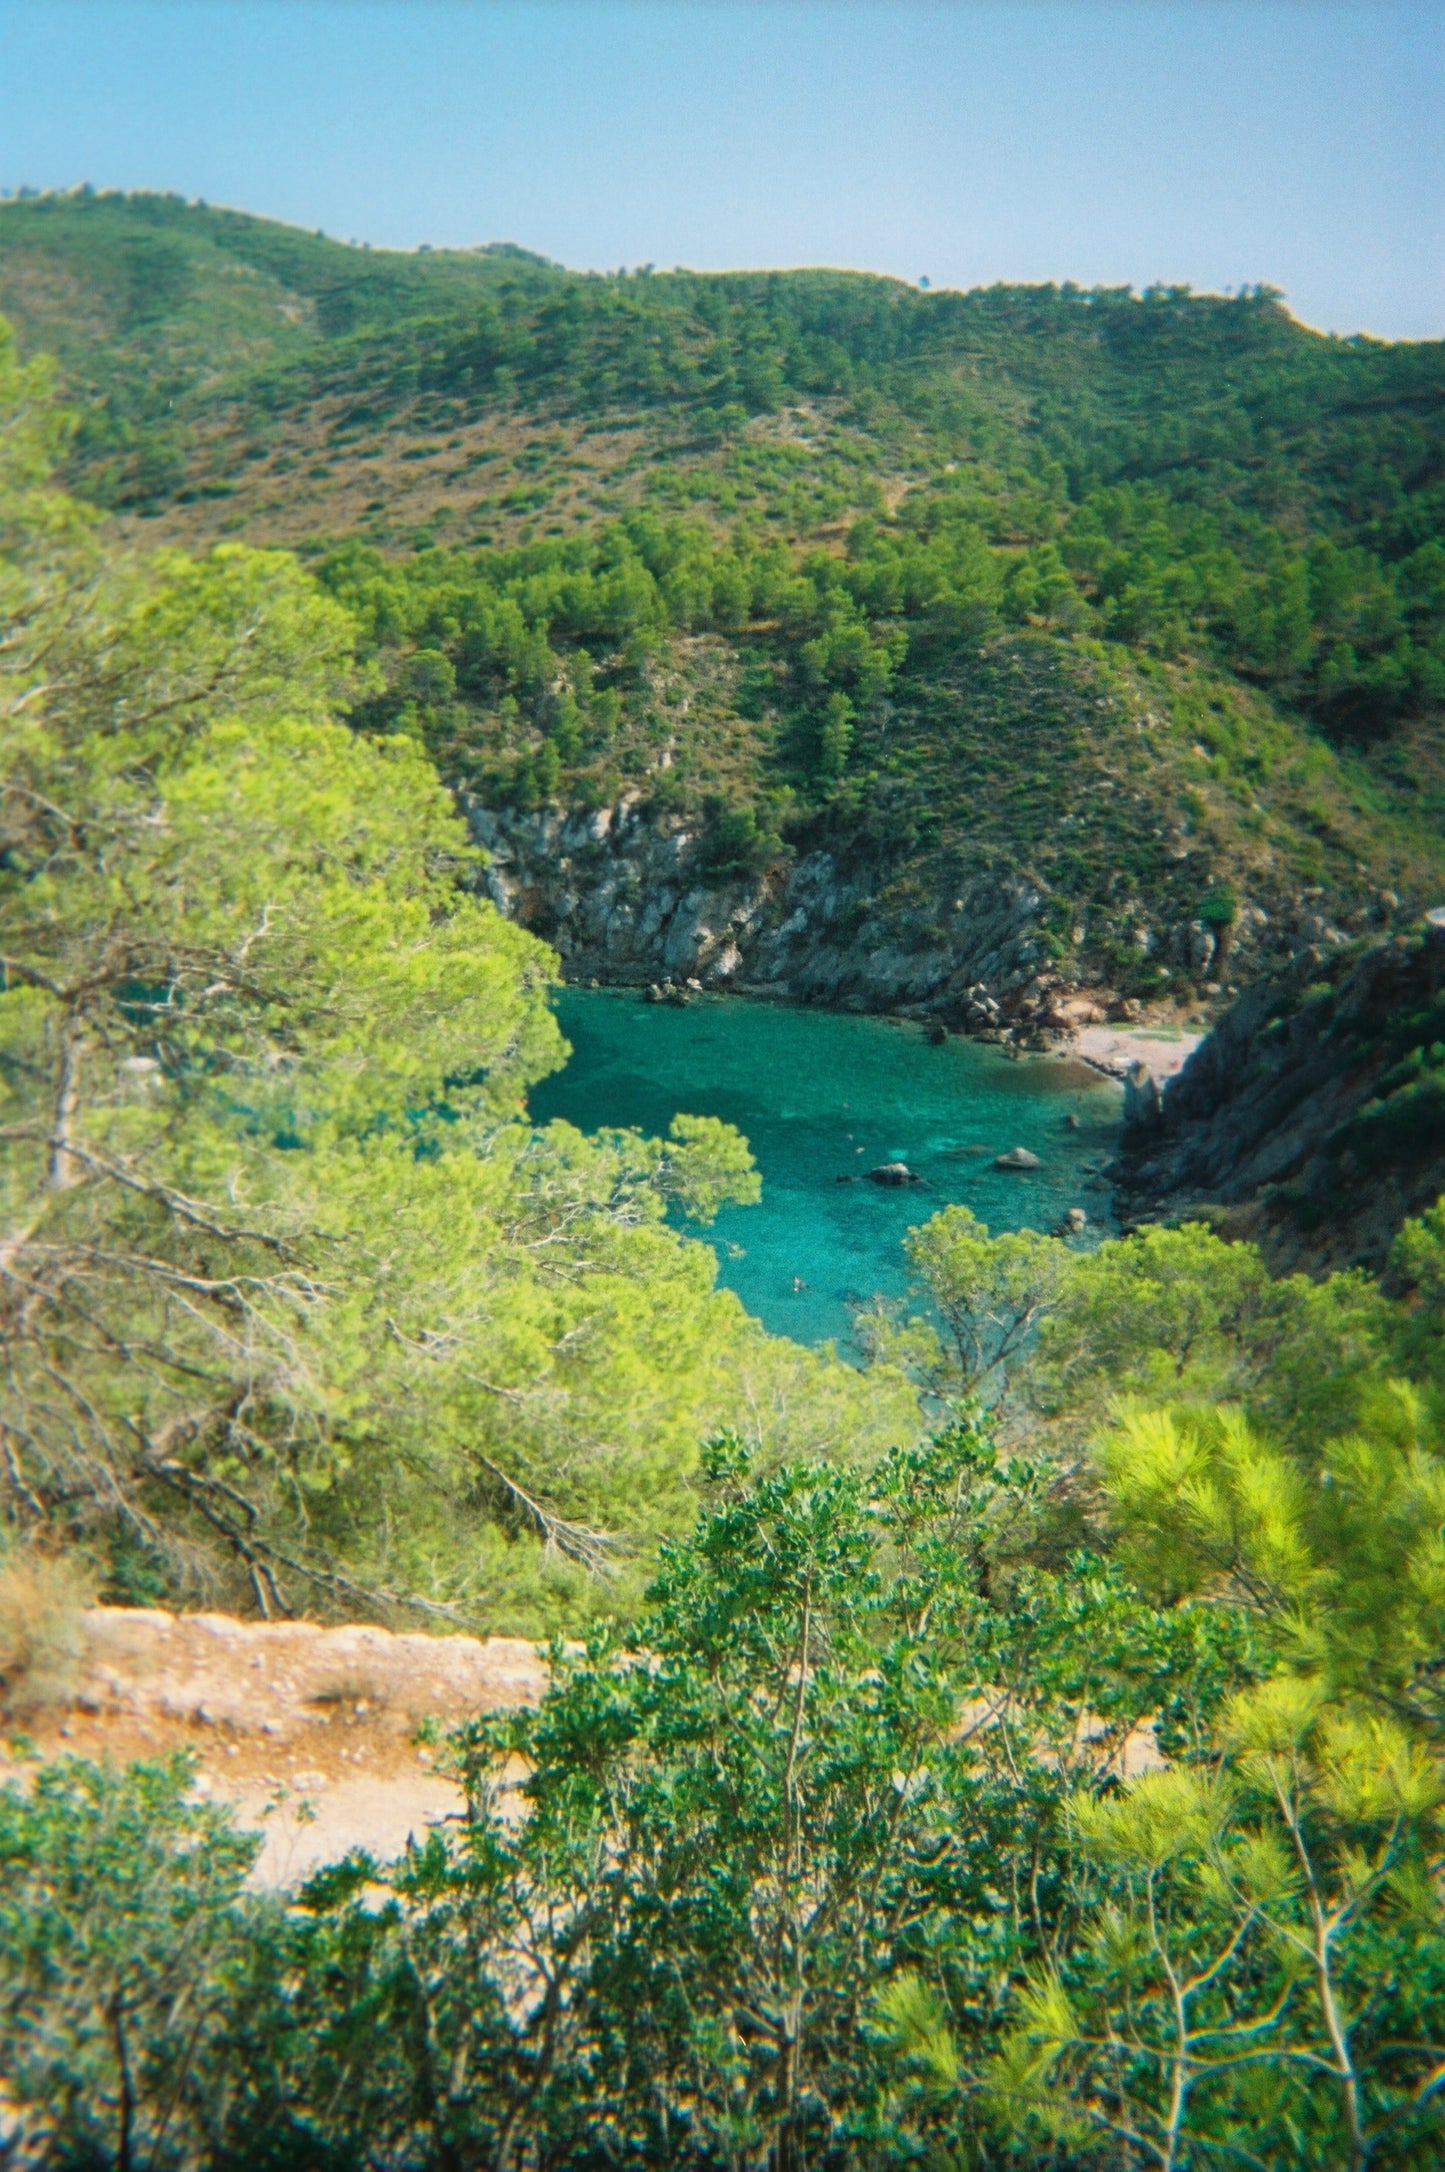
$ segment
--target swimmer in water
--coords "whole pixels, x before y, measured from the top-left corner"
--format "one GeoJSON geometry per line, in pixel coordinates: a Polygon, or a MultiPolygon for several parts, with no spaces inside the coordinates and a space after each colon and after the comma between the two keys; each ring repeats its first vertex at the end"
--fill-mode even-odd
{"type": "Polygon", "coordinates": [[[792,1288],[795,1295],[809,1290],[810,1286],[801,1276],[795,1274],[792,1279],[792,1288]]]}

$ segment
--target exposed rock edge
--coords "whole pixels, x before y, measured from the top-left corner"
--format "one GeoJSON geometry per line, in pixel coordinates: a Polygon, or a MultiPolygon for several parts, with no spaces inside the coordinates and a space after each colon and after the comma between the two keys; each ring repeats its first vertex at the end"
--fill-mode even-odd
{"type": "Polygon", "coordinates": [[[1321,1273],[1352,1264],[1379,1270],[1403,1221],[1432,1204],[1445,1188],[1445,1095],[1417,1094],[1409,1107],[1401,1098],[1401,1069],[1445,1035],[1445,931],[1427,922],[1402,936],[1335,949],[1308,946],[1286,968],[1255,983],[1231,1006],[1160,1095],[1138,1083],[1127,1106],[1122,1152],[1115,1166],[1118,1211],[1125,1222],[1206,1217],[1224,1234],[1256,1240],[1274,1269],[1321,1273]]]}

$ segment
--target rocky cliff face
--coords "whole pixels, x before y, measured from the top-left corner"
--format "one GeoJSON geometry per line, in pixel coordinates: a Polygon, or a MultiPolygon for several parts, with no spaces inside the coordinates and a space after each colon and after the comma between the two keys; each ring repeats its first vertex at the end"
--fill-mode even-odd
{"type": "MultiPolygon", "coordinates": [[[[864,1010],[934,1016],[953,1029],[1044,1044],[1074,1026],[1139,1009],[1120,1002],[1076,933],[1071,946],[1046,926],[1049,887],[1026,870],[942,881],[932,894],[914,878],[905,891],[890,867],[862,846],[814,851],[751,879],[708,879],[700,835],[684,818],[655,814],[628,800],[590,812],[498,812],[464,800],[474,833],[490,854],[485,884],[499,907],[557,947],[569,980],[635,985],[694,982],[864,1010]]],[[[1139,930],[1141,953],[1165,955],[1195,977],[1210,967],[1220,938],[1192,922],[1173,930],[1139,930]]],[[[1247,907],[1233,936],[1236,953],[1249,951],[1266,916],[1247,907]]]]}
{"type": "MultiPolygon", "coordinates": [[[[1125,1222],[1204,1212],[1228,1232],[1257,1239],[1275,1265],[1321,1271],[1353,1261],[1379,1266],[1401,1221],[1445,1190],[1445,929],[1422,923],[1406,935],[1348,938],[1322,917],[1316,891],[1243,907],[1233,928],[1139,928],[1140,948],[1175,960],[1183,978],[1224,971],[1250,984],[1162,1094],[1147,1073],[1126,1086],[1124,1146],[1115,1170],[1125,1222]],[[1252,979],[1283,953],[1284,967],[1252,979]]],[[[813,851],[753,879],[709,880],[697,828],[628,800],[590,812],[498,812],[463,799],[474,833],[489,855],[484,881],[497,906],[556,946],[570,981],[731,988],[848,1008],[932,1017],[952,1029],[1046,1047],[1078,1025],[1139,1012],[1139,1004],[1121,1002],[1081,941],[1062,942],[1048,924],[1049,888],[1027,872],[983,874],[930,895],[861,847],[813,851]]]]}
{"type": "MultiPolygon", "coordinates": [[[[1085,915],[1059,917],[1059,904],[1044,881],[1026,868],[959,875],[891,865],[863,840],[810,852],[751,879],[720,880],[708,874],[704,839],[686,817],[658,813],[629,798],[594,811],[496,811],[461,795],[475,835],[490,855],[485,884],[499,907],[556,946],[569,979],[628,985],[696,982],[857,1009],[934,1016],[950,1028],[1043,1046],[1077,1025],[1138,1013],[1140,1004],[1121,1000],[1085,915]]],[[[1342,944],[1346,936],[1323,917],[1319,891],[1242,903],[1232,926],[1130,923],[1130,939],[1141,958],[1166,967],[1180,989],[1214,993],[1309,943],[1342,944]]]]}
{"type": "Polygon", "coordinates": [[[499,907],[556,946],[569,978],[635,985],[666,981],[753,990],[868,1010],[930,1011],[976,1031],[1042,1024],[1076,985],[1055,967],[1041,917],[1048,891],[1026,876],[978,879],[959,895],[891,909],[878,902],[886,873],[877,862],[818,850],[754,879],[710,883],[700,871],[698,837],[676,818],[653,817],[626,802],[588,814],[499,814],[475,805],[468,809],[474,832],[490,853],[486,884],[499,907]]]}
{"type": "Polygon", "coordinates": [[[1229,1009],[1160,1098],[1140,1082],[1126,1100],[1124,1147],[1116,1168],[1119,1210],[1126,1221],[1205,1214],[1226,1234],[1251,1237],[1277,1268],[1320,1272],[1353,1263],[1379,1268],[1402,1221],[1433,1203],[1445,1188],[1445,928],[1426,923],[1393,938],[1331,950],[1310,945],[1283,970],[1257,982],[1229,1009]]]}

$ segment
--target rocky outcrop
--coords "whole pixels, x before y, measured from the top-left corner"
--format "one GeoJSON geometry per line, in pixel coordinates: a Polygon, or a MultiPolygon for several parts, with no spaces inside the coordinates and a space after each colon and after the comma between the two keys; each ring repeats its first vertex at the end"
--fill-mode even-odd
{"type": "Polygon", "coordinates": [[[1130,1081],[1122,1154],[1115,1166],[1118,1211],[1126,1222],[1204,1215],[1225,1233],[1253,1238],[1276,1268],[1323,1272],[1352,1262],[1379,1268],[1403,1219],[1433,1203],[1445,1188],[1445,929],[1425,923],[1398,937],[1336,949],[1310,945],[1285,970],[1254,983],[1230,1008],[1161,1095],[1152,1081],[1130,1081]]]}
{"type": "Polygon", "coordinates": [[[685,1000],[688,990],[732,988],[851,1009],[900,1013],[977,1035],[1047,1047],[1083,1028],[1141,1015],[1141,1002],[1123,999],[1110,977],[1125,927],[1140,958],[1158,969],[1158,990],[1221,995],[1306,946],[1339,947],[1363,927],[1383,925],[1400,901],[1384,891],[1342,927],[1323,917],[1323,891],[1241,900],[1229,925],[1211,927],[1191,918],[1146,924],[1142,906],[1074,911],[1061,937],[1057,898],[1032,870],[983,862],[968,875],[906,855],[894,861],[862,831],[774,864],[757,877],[726,880],[709,871],[709,839],[701,818],[660,811],[633,793],[596,810],[496,810],[461,792],[460,801],[486,857],[485,884],[499,908],[555,945],[569,980],[657,988],[659,1000],[685,1000]]]}
{"type": "Polygon", "coordinates": [[[1148,1062],[1140,1057],[1130,1063],[1124,1074],[1124,1120],[1126,1128],[1135,1135],[1153,1128],[1160,1122],[1162,1111],[1162,1092],[1158,1077],[1148,1062]]]}
{"type": "Polygon", "coordinates": [[[901,1188],[917,1184],[924,1181],[902,1161],[892,1161],[878,1166],[865,1172],[866,1180],[878,1186],[888,1188],[901,1188]]]}
{"type": "Polygon", "coordinates": [[[849,1008],[932,1015],[962,1029],[986,1034],[1062,1028],[1069,1022],[1059,1009],[1077,983],[1055,965],[1041,917],[1050,892],[1028,874],[981,876],[952,896],[881,904],[887,872],[876,859],[816,849],[756,878],[723,882],[706,879],[699,835],[680,818],[654,815],[626,800],[590,813],[499,813],[474,803],[466,807],[474,833],[487,850],[486,887],[498,906],[556,946],[569,979],[621,984],[745,989],[849,1008]]]}

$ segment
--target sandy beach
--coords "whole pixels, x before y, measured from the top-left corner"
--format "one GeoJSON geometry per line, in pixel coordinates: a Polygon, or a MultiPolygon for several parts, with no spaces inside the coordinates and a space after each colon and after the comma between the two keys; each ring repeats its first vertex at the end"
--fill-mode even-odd
{"type": "Polygon", "coordinates": [[[1161,1086],[1181,1070],[1188,1057],[1205,1037],[1202,1031],[1165,1027],[1153,1023],[1135,1026],[1085,1025],[1078,1027],[1059,1051],[1121,1080],[1135,1064],[1142,1061],[1161,1086]]]}

